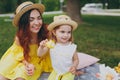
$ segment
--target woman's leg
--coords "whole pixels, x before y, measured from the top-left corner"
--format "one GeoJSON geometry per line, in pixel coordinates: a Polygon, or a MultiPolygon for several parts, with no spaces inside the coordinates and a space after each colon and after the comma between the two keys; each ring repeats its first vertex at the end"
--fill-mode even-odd
{"type": "Polygon", "coordinates": [[[21,78],[17,78],[14,80],[26,80],[22,78],[21,78]]]}
{"type": "Polygon", "coordinates": [[[0,80],[10,80],[6,78],[0,74],[0,80]]]}

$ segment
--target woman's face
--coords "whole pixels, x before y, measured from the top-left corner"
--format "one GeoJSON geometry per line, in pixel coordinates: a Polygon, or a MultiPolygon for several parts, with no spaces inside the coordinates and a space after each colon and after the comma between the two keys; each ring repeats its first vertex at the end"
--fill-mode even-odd
{"type": "Polygon", "coordinates": [[[42,23],[42,18],[39,12],[40,11],[38,11],[35,9],[31,11],[30,16],[30,20],[29,18],[30,22],[30,31],[35,34],[38,33],[41,28],[43,21],[42,23]]]}
{"type": "Polygon", "coordinates": [[[60,27],[53,32],[53,33],[56,37],[58,43],[63,43],[64,44],[68,43],[71,37],[72,31],[72,29],[70,25],[60,25],[62,26],[58,26],[60,27]]]}

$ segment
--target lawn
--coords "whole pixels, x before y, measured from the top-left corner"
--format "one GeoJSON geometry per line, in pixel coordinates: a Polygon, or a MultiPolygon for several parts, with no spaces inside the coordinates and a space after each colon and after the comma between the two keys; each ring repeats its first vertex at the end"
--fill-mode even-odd
{"type": "MultiPolygon", "coordinates": [[[[78,46],[78,50],[79,52],[83,52],[97,57],[101,59],[100,62],[101,63],[105,63],[107,65],[112,67],[118,64],[119,61],[120,63],[120,25],[119,20],[120,22],[120,16],[115,17],[111,16],[102,16],[86,15],[82,15],[82,19],[84,23],[80,24],[79,25],[77,30],[75,30],[74,35],[74,41],[78,46]]],[[[10,17],[0,17],[0,58],[4,53],[8,48],[9,48],[12,43],[14,39],[16,28],[12,26],[12,23],[10,21],[6,22],[3,20],[10,17]]],[[[49,24],[52,20],[54,15],[44,15],[44,22],[49,24]]]]}

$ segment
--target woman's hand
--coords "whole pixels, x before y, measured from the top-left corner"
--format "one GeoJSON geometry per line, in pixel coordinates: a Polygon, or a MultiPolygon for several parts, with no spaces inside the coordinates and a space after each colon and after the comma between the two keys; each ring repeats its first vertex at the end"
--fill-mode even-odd
{"type": "Polygon", "coordinates": [[[33,64],[29,64],[25,66],[26,71],[27,75],[32,76],[34,74],[35,68],[33,64]]]}

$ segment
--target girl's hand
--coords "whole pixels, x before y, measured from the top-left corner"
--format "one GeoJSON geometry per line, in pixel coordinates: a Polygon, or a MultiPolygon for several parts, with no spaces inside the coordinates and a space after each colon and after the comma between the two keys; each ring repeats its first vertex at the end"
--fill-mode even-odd
{"type": "Polygon", "coordinates": [[[71,72],[73,74],[77,73],[76,72],[76,67],[75,66],[71,66],[69,70],[69,72],[71,72]]]}
{"type": "Polygon", "coordinates": [[[37,49],[37,54],[40,58],[41,57],[45,54],[46,54],[49,48],[46,46],[46,44],[48,41],[48,39],[46,39],[42,41],[39,43],[38,51],[37,49]]]}
{"type": "Polygon", "coordinates": [[[77,71],[75,66],[72,66],[69,71],[73,74],[78,76],[79,75],[85,74],[85,72],[83,71],[77,71]]]}
{"type": "Polygon", "coordinates": [[[83,71],[76,71],[75,74],[75,75],[79,76],[80,75],[82,75],[86,73],[83,71]]]}
{"type": "Polygon", "coordinates": [[[55,44],[55,41],[51,40],[49,40],[48,42],[47,40],[46,47],[47,47],[51,49],[54,48],[55,44]]]}
{"type": "Polygon", "coordinates": [[[29,64],[25,66],[26,71],[27,75],[31,76],[32,75],[34,74],[35,68],[33,64],[29,64]]]}
{"type": "Polygon", "coordinates": [[[42,48],[46,47],[46,43],[48,42],[48,39],[46,39],[40,42],[40,47],[42,48]]]}

